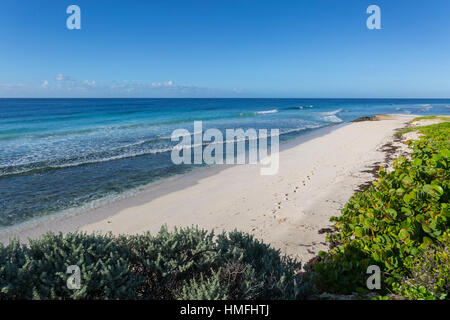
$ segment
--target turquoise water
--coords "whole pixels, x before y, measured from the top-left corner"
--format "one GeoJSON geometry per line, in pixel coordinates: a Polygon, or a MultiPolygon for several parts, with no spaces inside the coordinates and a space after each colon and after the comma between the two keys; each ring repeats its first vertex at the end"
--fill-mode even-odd
{"type": "Polygon", "coordinates": [[[32,218],[86,205],[96,200],[112,197],[159,179],[192,169],[189,165],[175,166],[170,159],[170,151],[176,143],[169,140],[173,129],[184,128],[193,133],[193,120],[203,120],[203,129],[216,128],[222,131],[228,128],[280,129],[282,142],[319,128],[365,116],[383,113],[450,114],[450,100],[374,99],[0,99],[0,227],[9,226],[32,218]]]}

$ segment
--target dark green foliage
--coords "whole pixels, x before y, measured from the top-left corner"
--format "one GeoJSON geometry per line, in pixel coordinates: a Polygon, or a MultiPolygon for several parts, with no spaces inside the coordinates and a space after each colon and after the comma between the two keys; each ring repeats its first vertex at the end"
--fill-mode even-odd
{"type": "Polygon", "coordinates": [[[122,299],[134,296],[138,285],[137,275],[131,274],[129,270],[126,252],[121,251],[120,247],[116,245],[112,236],[89,235],[75,233],[64,236],[51,234],[47,234],[37,240],[32,240],[27,247],[19,245],[17,241],[11,242],[7,247],[0,246],[2,268],[0,272],[0,284],[1,290],[0,297],[10,299],[122,299]],[[82,288],[78,290],[71,290],[67,288],[66,282],[69,274],[65,274],[69,265],[76,265],[80,268],[82,288]]]}
{"type": "MultiPolygon", "coordinates": [[[[394,170],[390,172],[380,169],[378,178],[369,189],[355,194],[345,206],[340,217],[333,217],[338,233],[327,240],[337,242],[340,246],[322,254],[322,260],[316,264],[314,277],[317,290],[329,290],[335,293],[347,293],[357,291],[365,291],[365,278],[364,273],[368,265],[375,264],[381,267],[383,284],[381,293],[394,289],[397,293],[403,279],[408,278],[411,285],[425,296],[430,292],[433,297],[442,296],[441,284],[437,290],[432,290],[417,278],[420,272],[417,266],[421,265],[424,269],[425,262],[421,259],[426,251],[449,247],[450,217],[449,205],[450,183],[449,156],[450,158],[450,122],[446,122],[419,128],[424,135],[418,140],[409,143],[413,149],[412,160],[400,157],[394,162],[394,170]],[[417,289],[421,286],[426,289],[417,289]]],[[[447,263],[442,254],[433,257],[436,266],[447,263]]],[[[411,295],[417,298],[421,294],[411,295]]]]}
{"type": "Polygon", "coordinates": [[[222,299],[258,299],[295,298],[299,280],[294,274],[300,267],[300,263],[281,255],[279,251],[273,249],[250,236],[237,231],[221,234],[214,239],[214,233],[192,228],[175,230],[174,232],[169,232],[163,227],[156,237],[152,237],[148,234],[141,236],[122,237],[118,240],[131,249],[130,260],[132,271],[144,276],[145,280],[139,294],[145,299],[174,299],[186,297],[195,298],[215,297],[222,299]]]}
{"type": "Polygon", "coordinates": [[[198,282],[195,278],[190,280],[183,286],[181,291],[179,294],[175,294],[175,298],[182,300],[224,300],[228,299],[227,291],[227,287],[222,286],[221,281],[222,283],[221,268],[216,272],[212,271],[210,277],[206,278],[201,274],[198,282]]]}
{"type": "Polygon", "coordinates": [[[26,255],[24,251],[27,250],[16,240],[12,240],[9,245],[5,247],[0,242],[0,299],[4,299],[7,298],[12,299],[25,298],[29,289],[28,275],[23,268],[26,262],[26,255]]]}
{"type": "Polygon", "coordinates": [[[368,266],[373,264],[373,260],[369,257],[360,249],[350,244],[346,244],[335,248],[328,253],[324,252],[319,252],[320,261],[314,265],[314,272],[312,272],[312,280],[315,285],[315,292],[320,293],[325,292],[329,293],[350,294],[354,292],[367,293],[366,281],[367,277],[366,271],[368,266]]]}
{"type": "Polygon", "coordinates": [[[259,298],[266,299],[288,299],[296,297],[302,289],[300,283],[300,278],[293,273],[301,268],[299,263],[287,256],[281,256],[279,251],[271,248],[267,245],[255,239],[250,235],[234,231],[227,236],[223,234],[219,236],[217,241],[221,256],[228,262],[225,266],[223,272],[228,278],[232,276],[237,280],[226,284],[235,294],[231,295],[233,299],[259,298]]]}
{"type": "MultiPolygon", "coordinates": [[[[394,285],[395,291],[400,293],[404,296],[411,299],[444,299],[449,298],[450,288],[450,248],[448,247],[440,246],[427,249],[423,254],[415,258],[412,264],[410,276],[406,278],[399,284],[394,285]]],[[[445,237],[450,237],[446,233],[445,237]]]]}
{"type": "Polygon", "coordinates": [[[142,284],[139,290],[139,294],[142,298],[149,299],[173,299],[173,292],[179,291],[184,284],[184,281],[202,273],[209,273],[212,267],[217,267],[218,254],[213,238],[213,234],[206,231],[193,228],[181,229],[176,229],[171,234],[164,226],[155,238],[148,234],[127,237],[123,236],[119,237],[118,241],[125,250],[129,250],[129,259],[131,271],[143,276],[145,280],[142,284]]]}
{"type": "Polygon", "coordinates": [[[177,229],[173,232],[169,232],[164,227],[155,237],[149,234],[119,237],[81,234],[54,235],[50,233],[37,240],[32,240],[28,246],[20,245],[18,241],[13,241],[7,246],[0,246],[0,299],[279,299],[294,299],[302,290],[297,272],[300,267],[299,263],[249,236],[236,231],[215,237],[212,233],[195,228],[177,229]],[[66,272],[68,265],[78,265],[81,270],[81,289],[73,290],[67,288],[66,283],[69,276],[66,272]]]}

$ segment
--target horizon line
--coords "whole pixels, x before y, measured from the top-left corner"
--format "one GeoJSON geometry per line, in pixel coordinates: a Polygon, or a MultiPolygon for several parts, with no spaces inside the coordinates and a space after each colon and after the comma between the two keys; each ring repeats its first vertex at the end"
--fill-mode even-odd
{"type": "Polygon", "coordinates": [[[432,100],[450,100],[450,97],[435,97],[431,98],[427,97],[383,97],[379,98],[371,97],[328,97],[324,98],[318,97],[0,97],[0,99],[231,99],[295,99],[312,99],[310,100],[319,99],[344,99],[348,100],[353,99],[355,100],[360,99],[381,100],[385,99],[396,100],[408,99],[415,100],[423,99],[432,100]]]}

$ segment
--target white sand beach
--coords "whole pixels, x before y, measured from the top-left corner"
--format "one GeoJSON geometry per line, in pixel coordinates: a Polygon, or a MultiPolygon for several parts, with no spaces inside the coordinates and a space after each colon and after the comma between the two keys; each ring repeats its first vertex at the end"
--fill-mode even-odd
{"type": "Polygon", "coordinates": [[[378,121],[353,122],[280,152],[280,168],[278,174],[271,176],[261,176],[259,165],[237,165],[223,169],[216,167],[203,170],[156,184],[130,198],[113,202],[103,207],[79,214],[51,218],[0,234],[0,241],[5,242],[13,236],[23,239],[36,237],[47,230],[67,232],[77,230],[89,232],[112,232],[116,234],[133,234],[148,231],[155,233],[165,224],[170,228],[196,225],[201,228],[212,229],[218,232],[236,229],[250,233],[283,252],[297,257],[306,262],[320,251],[327,249],[324,229],[331,227],[329,217],[338,215],[346,202],[360,185],[372,180],[374,169],[390,160],[386,153],[388,148],[392,153],[392,146],[400,143],[393,138],[395,131],[405,126],[414,116],[410,115],[390,115],[378,121]]]}

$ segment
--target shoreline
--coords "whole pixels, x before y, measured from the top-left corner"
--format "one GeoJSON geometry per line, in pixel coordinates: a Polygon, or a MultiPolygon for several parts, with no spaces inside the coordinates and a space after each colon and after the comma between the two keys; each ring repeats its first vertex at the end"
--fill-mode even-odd
{"type": "Polygon", "coordinates": [[[389,120],[351,122],[330,126],[285,142],[280,147],[280,172],[274,176],[259,176],[259,166],[248,165],[215,166],[202,168],[153,183],[132,196],[113,201],[103,206],[72,215],[57,217],[46,216],[40,221],[0,233],[0,242],[7,243],[10,237],[16,236],[22,241],[40,236],[44,232],[49,231],[66,233],[75,231],[124,233],[128,234],[149,231],[154,234],[165,224],[169,227],[197,225],[201,228],[212,229],[218,232],[236,229],[253,234],[258,238],[288,254],[296,256],[306,262],[321,250],[326,249],[324,232],[319,232],[330,227],[329,217],[339,214],[341,208],[359,186],[372,178],[370,173],[363,171],[375,163],[384,161],[384,152],[377,149],[394,138],[393,133],[415,116],[409,115],[395,115],[389,120]],[[350,142],[352,137],[359,141],[355,144],[350,142]],[[331,152],[343,154],[329,157],[331,152]]]}
{"type": "MultiPolygon", "coordinates": [[[[98,199],[79,207],[70,208],[57,212],[33,218],[11,226],[0,228],[0,243],[6,244],[10,239],[14,237],[18,238],[21,242],[28,241],[28,237],[34,239],[47,231],[68,233],[76,231],[82,226],[115,215],[107,210],[120,210],[138,204],[143,204],[164,195],[166,192],[175,192],[196,184],[198,180],[214,175],[221,171],[239,165],[235,164],[233,165],[214,165],[195,168],[183,173],[165,177],[133,189],[127,190],[117,195],[112,196],[112,199],[108,197],[98,199]],[[88,215],[94,211],[94,216],[88,215]]],[[[314,129],[306,133],[286,141],[280,142],[280,152],[295,147],[300,144],[310,140],[327,134],[340,127],[351,124],[351,122],[341,122],[314,129]]]]}

